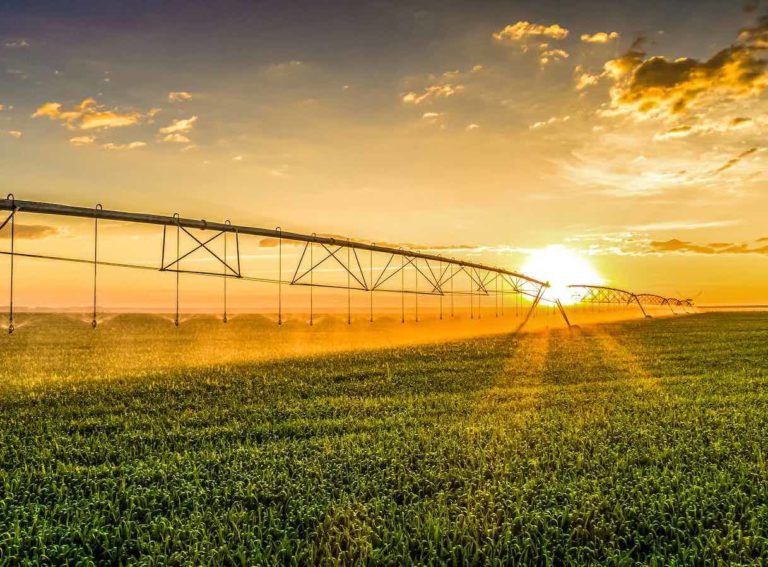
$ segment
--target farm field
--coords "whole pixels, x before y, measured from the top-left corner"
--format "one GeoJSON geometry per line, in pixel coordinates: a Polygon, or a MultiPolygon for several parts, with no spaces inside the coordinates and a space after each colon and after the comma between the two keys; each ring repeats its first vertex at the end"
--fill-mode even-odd
{"type": "Polygon", "coordinates": [[[249,361],[232,353],[218,361],[158,343],[155,318],[127,317],[116,332],[106,324],[97,340],[60,322],[47,332],[30,326],[0,342],[0,564],[82,563],[141,564],[467,564],[547,563],[656,564],[763,563],[768,557],[768,313],[712,313],[682,317],[607,323],[568,331],[554,328],[441,343],[249,361]],[[156,364],[136,363],[157,356],[156,364]]]}

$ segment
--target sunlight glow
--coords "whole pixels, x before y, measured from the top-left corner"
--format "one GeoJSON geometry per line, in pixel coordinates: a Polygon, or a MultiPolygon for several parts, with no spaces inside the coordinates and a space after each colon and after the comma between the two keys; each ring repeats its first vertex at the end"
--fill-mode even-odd
{"type": "Polygon", "coordinates": [[[550,283],[550,287],[544,295],[550,299],[558,299],[564,304],[575,303],[579,299],[568,286],[574,284],[602,285],[604,280],[591,265],[588,260],[577,252],[562,245],[552,245],[545,248],[532,251],[521,269],[522,273],[550,283]]]}

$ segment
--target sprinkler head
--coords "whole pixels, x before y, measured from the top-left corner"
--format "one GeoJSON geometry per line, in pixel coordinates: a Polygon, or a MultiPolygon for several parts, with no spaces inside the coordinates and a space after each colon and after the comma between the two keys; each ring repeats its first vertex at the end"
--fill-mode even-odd
{"type": "Polygon", "coordinates": [[[94,318],[91,322],[91,327],[94,329],[96,329],[97,325],[97,320],[94,318]]]}
{"type": "Polygon", "coordinates": [[[174,320],[174,325],[177,327],[179,327],[179,319],[177,318],[175,319],[174,320]]]}
{"type": "Polygon", "coordinates": [[[223,319],[223,323],[227,324],[226,323],[228,322],[228,319],[226,315],[224,315],[223,319]]]}

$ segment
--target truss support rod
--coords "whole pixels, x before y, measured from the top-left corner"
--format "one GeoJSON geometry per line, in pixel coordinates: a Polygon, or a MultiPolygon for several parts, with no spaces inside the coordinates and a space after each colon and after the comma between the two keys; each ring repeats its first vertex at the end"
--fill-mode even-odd
{"type": "MultiPolygon", "coordinates": [[[[278,241],[278,326],[282,326],[283,322],[282,317],[282,288],[283,284],[282,279],[282,232],[281,227],[277,227],[277,231],[280,235],[278,241]]],[[[239,264],[238,269],[239,271],[239,264]]]]}
{"type": "MultiPolygon", "coordinates": [[[[223,321],[225,324],[228,323],[227,305],[227,282],[228,278],[224,277],[223,304],[223,321]]],[[[226,276],[227,272],[227,268],[226,263],[228,259],[227,252],[227,233],[223,233],[224,263],[224,268],[223,266],[224,275],[226,276]]],[[[229,224],[229,221],[225,221],[225,224],[229,224]]]]}
{"type": "Polygon", "coordinates": [[[559,310],[560,313],[565,321],[567,326],[569,329],[572,327],[566,312],[560,300],[558,298],[556,301],[556,305],[559,310]]]}
{"type": "MultiPolygon", "coordinates": [[[[441,293],[439,299],[439,320],[443,320],[443,293],[441,293]]],[[[441,262],[439,265],[438,272],[441,273],[443,268],[441,262]]]]}
{"type": "Polygon", "coordinates": [[[352,320],[351,319],[351,269],[350,271],[351,263],[351,249],[348,245],[347,250],[347,313],[347,324],[351,325],[352,320]]]}
{"type": "MultiPolygon", "coordinates": [[[[98,215],[94,219],[94,249],[93,272],[93,305],[91,327],[96,330],[97,324],[97,279],[98,257],[98,215]]],[[[95,209],[97,212],[102,209],[101,204],[97,204],[95,209]]]]}
{"type": "Polygon", "coordinates": [[[515,331],[518,332],[526,325],[537,308],[542,298],[545,288],[544,286],[541,286],[534,299],[525,317],[515,331]]]}
{"type": "MultiPolygon", "coordinates": [[[[180,227],[177,222],[176,246],[177,268],[176,274],[175,311],[175,316],[174,323],[176,327],[179,327],[180,322],[179,313],[179,295],[180,273],[180,227]]],[[[178,220],[178,213],[173,216],[178,220]]]]}
{"type": "MultiPolygon", "coordinates": [[[[0,226],[1,230],[6,224],[10,223],[10,276],[9,299],[9,313],[8,318],[9,320],[8,333],[12,335],[15,329],[14,324],[14,269],[15,247],[15,216],[18,209],[14,206],[11,210],[10,214],[0,226]]],[[[10,193],[7,198],[13,203],[15,198],[10,193]]]]}
{"type": "Polygon", "coordinates": [[[405,267],[405,257],[401,255],[401,317],[401,323],[405,323],[405,281],[404,283],[405,273],[404,269],[405,267]]]}
{"type": "Polygon", "coordinates": [[[504,291],[505,279],[503,276],[501,279],[501,316],[504,317],[504,311],[505,293],[504,291]]]}
{"type": "Polygon", "coordinates": [[[371,284],[370,295],[370,311],[369,322],[373,324],[373,296],[374,292],[373,283],[373,252],[372,249],[369,253],[370,267],[369,265],[370,271],[370,280],[371,284]]]}
{"type": "MultiPolygon", "coordinates": [[[[313,291],[314,287],[313,283],[314,279],[313,277],[314,273],[313,269],[310,273],[310,314],[309,325],[313,326],[314,322],[313,303],[313,291]]],[[[311,242],[308,244],[310,251],[310,266],[314,266],[313,257],[313,246],[311,242]]]]}
{"type": "Polygon", "coordinates": [[[469,297],[470,301],[470,320],[474,319],[474,288],[472,284],[474,283],[472,280],[471,276],[468,272],[468,274],[470,278],[469,297]]]}
{"type": "Polygon", "coordinates": [[[419,296],[418,289],[419,275],[418,262],[418,258],[414,258],[415,278],[415,322],[419,323],[419,305],[418,300],[419,296]]]}
{"type": "Polygon", "coordinates": [[[645,319],[646,318],[651,318],[651,317],[646,311],[644,307],[641,302],[637,296],[633,294],[632,297],[634,302],[636,302],[642,313],[645,319]]]}

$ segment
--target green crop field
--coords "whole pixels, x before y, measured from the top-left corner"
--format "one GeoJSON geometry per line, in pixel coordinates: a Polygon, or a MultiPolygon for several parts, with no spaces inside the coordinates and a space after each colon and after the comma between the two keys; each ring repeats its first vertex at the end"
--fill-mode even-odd
{"type": "MultiPolygon", "coordinates": [[[[94,331],[69,331],[66,324],[29,326],[0,341],[0,564],[409,564],[689,564],[768,563],[768,313],[704,315],[622,323],[479,338],[438,344],[255,361],[231,353],[216,364],[156,337],[154,319],[137,317],[94,331]]],[[[249,350],[246,341],[233,350],[249,350]]]]}

